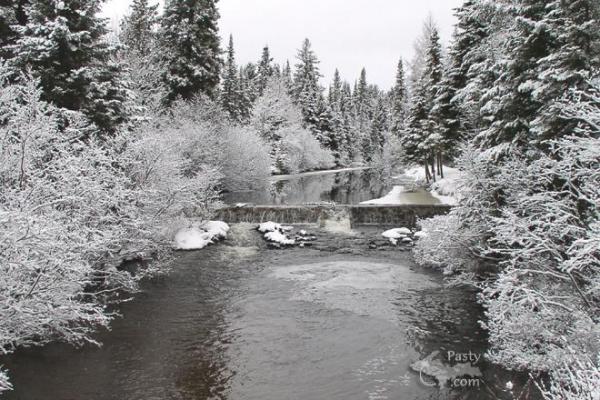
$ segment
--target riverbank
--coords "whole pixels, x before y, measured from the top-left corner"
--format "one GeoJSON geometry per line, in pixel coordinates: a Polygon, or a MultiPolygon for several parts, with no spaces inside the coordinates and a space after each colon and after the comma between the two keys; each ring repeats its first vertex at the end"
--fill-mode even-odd
{"type": "Polygon", "coordinates": [[[343,172],[363,171],[373,169],[373,167],[348,167],[350,168],[332,169],[316,171],[312,171],[295,174],[285,175],[275,175],[271,176],[270,181],[276,181],[299,179],[305,177],[323,175],[345,173],[343,172]]]}

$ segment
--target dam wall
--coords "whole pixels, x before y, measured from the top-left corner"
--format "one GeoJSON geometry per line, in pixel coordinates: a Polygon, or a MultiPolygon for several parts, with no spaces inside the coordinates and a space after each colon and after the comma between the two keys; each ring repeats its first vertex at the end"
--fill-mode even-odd
{"type": "Polygon", "coordinates": [[[316,224],[323,225],[329,222],[342,223],[348,224],[352,227],[359,226],[382,226],[415,228],[418,220],[448,213],[453,207],[445,205],[304,205],[284,206],[256,206],[228,207],[217,210],[215,218],[230,223],[260,223],[270,221],[285,224],[316,224]]]}

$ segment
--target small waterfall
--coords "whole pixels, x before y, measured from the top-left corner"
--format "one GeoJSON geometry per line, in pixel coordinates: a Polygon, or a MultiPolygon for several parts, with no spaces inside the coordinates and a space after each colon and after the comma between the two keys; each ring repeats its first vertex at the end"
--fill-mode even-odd
{"type": "Polygon", "coordinates": [[[348,230],[353,227],[363,225],[391,226],[395,227],[402,226],[414,228],[418,220],[448,213],[453,207],[446,205],[397,205],[393,206],[377,205],[322,205],[308,206],[252,206],[223,208],[217,211],[216,218],[229,223],[260,223],[270,221],[285,224],[318,224],[325,228],[348,230]]]}

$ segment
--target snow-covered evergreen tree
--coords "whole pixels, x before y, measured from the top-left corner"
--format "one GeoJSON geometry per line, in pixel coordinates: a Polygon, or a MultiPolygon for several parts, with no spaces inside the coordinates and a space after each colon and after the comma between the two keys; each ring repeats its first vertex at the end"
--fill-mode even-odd
{"type": "Polygon", "coordinates": [[[97,16],[101,4],[100,0],[64,0],[57,3],[51,0],[40,0],[24,6],[27,23],[13,27],[19,37],[11,47],[14,58],[11,62],[22,70],[30,70],[40,81],[43,92],[43,99],[59,107],[82,112],[104,132],[112,133],[117,126],[128,119],[130,112],[128,105],[129,95],[120,66],[112,60],[113,51],[104,39],[106,32],[105,21],[97,16]]]}
{"type": "Polygon", "coordinates": [[[224,73],[222,81],[222,89],[220,92],[220,103],[223,108],[229,115],[231,119],[238,122],[242,122],[242,115],[244,114],[241,106],[243,93],[241,93],[242,88],[238,79],[238,68],[235,59],[235,53],[233,40],[233,36],[231,34],[227,51],[227,58],[225,62],[224,73]]]}
{"type": "Polygon", "coordinates": [[[395,84],[392,90],[392,99],[392,131],[399,136],[402,131],[406,116],[407,100],[407,91],[404,70],[404,64],[402,59],[400,59],[397,69],[395,84]]]}
{"type": "Polygon", "coordinates": [[[318,104],[319,100],[322,95],[322,89],[319,83],[320,75],[318,64],[320,64],[313,50],[309,39],[305,39],[303,43],[302,48],[298,51],[296,69],[294,75],[292,93],[295,100],[301,108],[303,113],[305,126],[310,127],[316,127],[319,123],[319,115],[318,104]]]}
{"type": "Polygon", "coordinates": [[[413,89],[413,96],[407,126],[407,131],[401,141],[407,156],[413,162],[424,165],[427,178],[436,179],[436,173],[442,173],[440,162],[442,146],[442,137],[436,126],[435,116],[433,112],[435,99],[442,79],[442,66],[440,40],[437,27],[433,26],[426,30],[431,33],[425,48],[425,63],[422,69],[422,75],[413,89]]]}
{"type": "Polygon", "coordinates": [[[273,64],[273,60],[270,54],[269,46],[265,46],[262,52],[261,59],[258,65],[257,87],[259,96],[262,95],[268,81],[273,75],[275,71],[273,64]]]}
{"type": "Polygon", "coordinates": [[[5,0],[0,3],[0,58],[9,59],[14,56],[14,49],[11,47],[15,42],[18,37],[18,33],[15,31],[14,27],[18,25],[24,26],[27,22],[26,7],[30,2],[30,0],[5,0]]]}
{"type": "Polygon", "coordinates": [[[219,83],[222,62],[220,58],[220,42],[217,23],[219,16],[215,0],[168,0],[165,4],[164,13],[162,17],[160,35],[162,46],[161,53],[166,66],[164,78],[168,91],[166,100],[168,104],[179,97],[185,99],[190,99],[197,95],[204,94],[212,97],[216,95],[219,83]]]}
{"type": "Polygon", "coordinates": [[[158,4],[153,5],[149,4],[149,0],[134,0],[130,7],[130,13],[124,17],[121,23],[120,40],[129,50],[137,53],[142,57],[148,57],[155,48],[156,30],[158,22],[158,4]]]}

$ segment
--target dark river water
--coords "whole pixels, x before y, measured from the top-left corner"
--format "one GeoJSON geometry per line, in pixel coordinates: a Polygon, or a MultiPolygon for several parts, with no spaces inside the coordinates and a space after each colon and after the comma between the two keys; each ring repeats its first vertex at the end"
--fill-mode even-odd
{"type": "MultiPolygon", "coordinates": [[[[483,375],[467,384],[441,388],[411,369],[409,365],[437,351],[443,367],[456,364],[445,356],[450,353],[482,355],[486,350],[486,336],[477,322],[483,317],[472,290],[444,286],[439,274],[415,266],[408,253],[386,245],[377,230],[335,233],[305,226],[318,236],[313,247],[270,251],[253,225],[234,225],[228,240],[197,252],[178,253],[170,275],[143,282],[142,292],[120,307],[121,317],[113,322],[111,331],[101,331],[94,337],[104,345],[76,348],[62,344],[22,350],[0,361],[9,371],[15,390],[1,398],[8,400],[338,400],[510,399],[514,396],[505,389],[508,380],[514,384],[513,393],[520,393],[525,380],[481,359],[473,364],[483,375]]],[[[283,191],[253,200],[295,202],[321,200],[354,203],[387,195],[392,184],[376,184],[372,175],[364,171],[282,182],[283,191]]]]}

